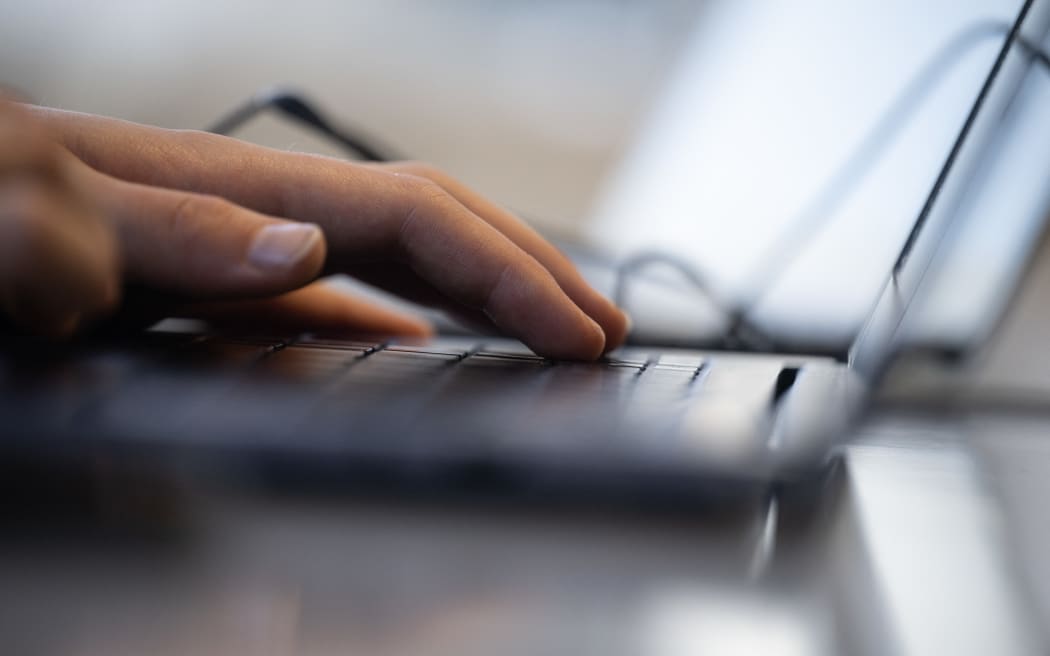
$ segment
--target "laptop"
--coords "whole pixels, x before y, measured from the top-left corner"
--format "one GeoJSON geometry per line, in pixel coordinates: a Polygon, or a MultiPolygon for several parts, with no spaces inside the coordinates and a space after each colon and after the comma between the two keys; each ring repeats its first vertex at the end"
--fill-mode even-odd
{"type": "Polygon", "coordinates": [[[670,349],[634,344],[596,363],[550,362],[509,339],[446,335],[425,342],[309,334],[216,334],[170,320],[140,334],[93,339],[62,346],[26,338],[7,338],[0,351],[0,418],[6,462],[127,463],[138,468],[183,468],[239,473],[256,480],[357,489],[529,499],[656,501],[677,504],[767,495],[771,490],[818,491],[835,467],[837,447],[863,412],[887,367],[918,341],[965,353],[990,331],[990,318],[1000,315],[1043,226],[1049,199],[1038,193],[1002,212],[1001,170],[1030,135],[1039,107],[1027,81],[1038,72],[1027,54],[1013,44],[1018,35],[1040,44],[1050,24],[1050,0],[1026,0],[1002,44],[906,243],[848,351],[840,356],[670,349]],[[964,299],[970,321],[954,322],[943,344],[933,326],[959,307],[958,293],[941,274],[989,242],[979,228],[994,221],[998,242],[980,252],[987,275],[978,294],[964,299]]]}

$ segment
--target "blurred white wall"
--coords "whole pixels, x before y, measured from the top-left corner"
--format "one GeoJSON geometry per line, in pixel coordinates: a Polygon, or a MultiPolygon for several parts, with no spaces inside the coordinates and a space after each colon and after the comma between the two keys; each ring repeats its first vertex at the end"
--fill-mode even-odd
{"type": "MultiPolygon", "coordinates": [[[[687,36],[703,0],[572,0],[547,2],[464,0],[319,0],[306,2],[185,0],[11,0],[0,4],[0,82],[19,88],[41,103],[169,126],[202,127],[260,88],[284,82],[304,90],[337,117],[371,131],[410,156],[435,162],[495,198],[557,228],[569,227],[584,214],[603,175],[617,159],[687,36]]],[[[324,144],[265,118],[240,135],[277,147],[332,152],[324,144]]]]}

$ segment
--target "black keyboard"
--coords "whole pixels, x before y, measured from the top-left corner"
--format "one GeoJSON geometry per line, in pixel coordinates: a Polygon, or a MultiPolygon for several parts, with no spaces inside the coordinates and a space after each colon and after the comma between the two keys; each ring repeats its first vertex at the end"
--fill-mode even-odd
{"type": "MultiPolygon", "coordinates": [[[[808,360],[765,356],[677,351],[622,350],[598,363],[556,362],[539,357],[518,343],[503,339],[441,338],[414,344],[395,341],[330,339],[309,335],[293,337],[240,337],[154,332],[118,342],[62,347],[31,341],[8,343],[0,360],[0,417],[11,444],[106,452],[123,449],[141,454],[193,454],[303,466],[306,472],[328,469],[337,476],[390,470],[416,477],[448,476],[449,471],[488,472],[489,478],[558,480],[571,486],[586,479],[633,480],[650,476],[657,481],[727,469],[727,455],[741,462],[756,458],[747,451],[761,448],[781,395],[808,360]]],[[[756,464],[753,473],[761,479],[769,473],[756,464]]]]}

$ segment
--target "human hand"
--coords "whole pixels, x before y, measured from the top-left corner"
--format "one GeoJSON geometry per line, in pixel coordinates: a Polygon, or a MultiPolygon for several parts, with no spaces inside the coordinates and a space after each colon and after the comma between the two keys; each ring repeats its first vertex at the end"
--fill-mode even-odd
{"type": "Polygon", "coordinates": [[[206,133],[166,130],[41,107],[0,106],[0,142],[17,144],[0,155],[0,279],[4,311],[18,324],[53,334],[67,334],[86,321],[114,310],[124,285],[147,290],[146,298],[181,316],[219,317],[325,329],[418,335],[430,332],[426,323],[312,283],[320,273],[345,272],[425,304],[439,306],[468,321],[518,337],[537,352],[554,358],[593,359],[624,341],[627,316],[588,286],[560,252],[514,217],[438,171],[415,163],[369,165],[269,149],[206,133]]]}

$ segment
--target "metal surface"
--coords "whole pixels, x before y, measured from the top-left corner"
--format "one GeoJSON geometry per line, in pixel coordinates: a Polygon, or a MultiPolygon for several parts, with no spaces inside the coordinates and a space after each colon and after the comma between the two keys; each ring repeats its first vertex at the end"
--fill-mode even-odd
{"type": "Polygon", "coordinates": [[[1029,594],[1032,570],[1017,556],[1015,516],[1032,542],[1023,550],[1037,558],[1042,538],[1032,516],[1030,486],[1050,471],[1050,460],[1040,459],[1017,488],[1016,453],[990,469],[987,454],[972,449],[966,422],[898,415],[870,424],[847,451],[843,476],[809,504],[760,503],[731,511],[670,515],[617,511],[573,512],[324,497],[259,495],[229,481],[201,486],[199,479],[141,480],[102,466],[90,483],[46,512],[5,514],[0,552],[0,634],[8,652],[30,654],[478,654],[681,654],[703,652],[751,654],[1037,654],[1045,647],[1029,594]],[[1022,494],[999,495],[1000,484],[1016,487],[1022,494]]]}

